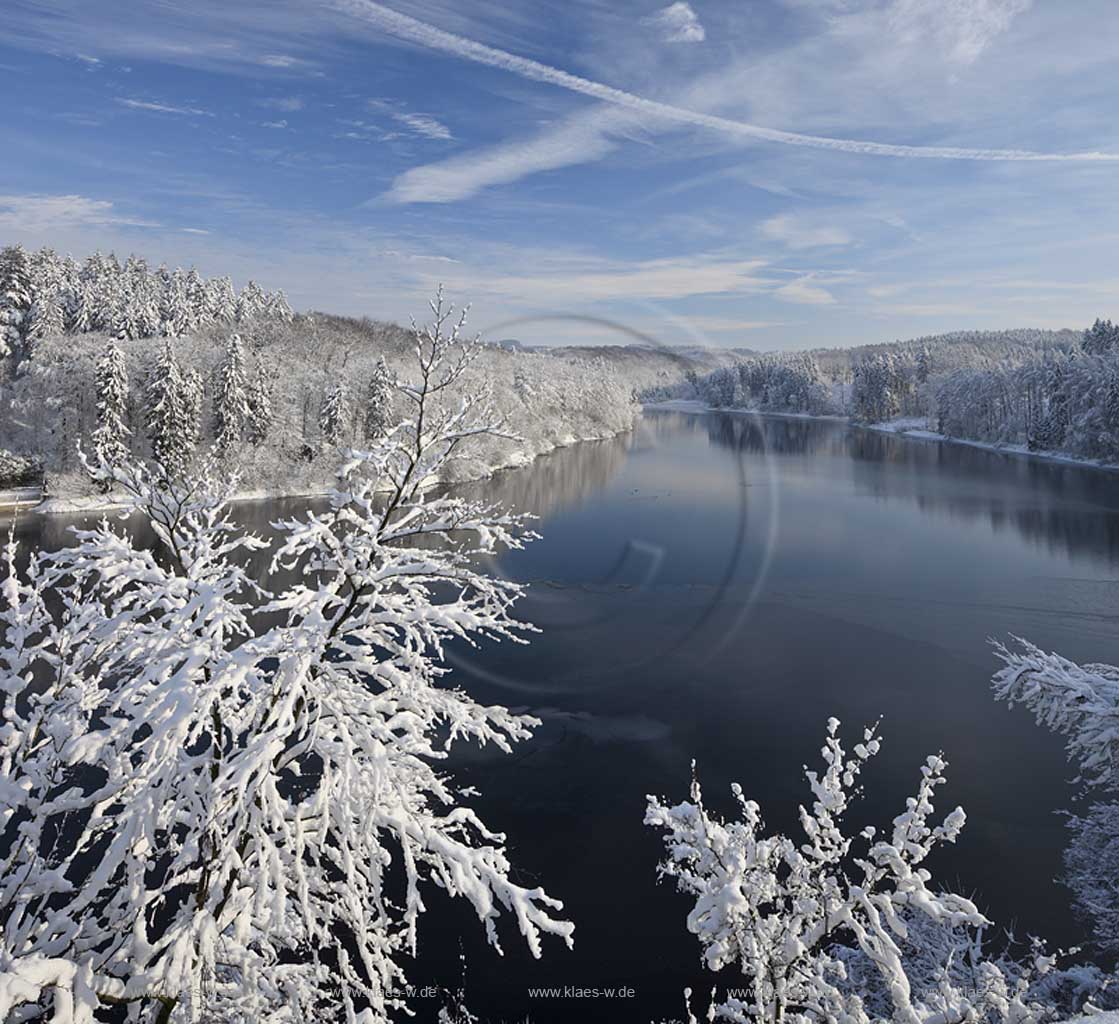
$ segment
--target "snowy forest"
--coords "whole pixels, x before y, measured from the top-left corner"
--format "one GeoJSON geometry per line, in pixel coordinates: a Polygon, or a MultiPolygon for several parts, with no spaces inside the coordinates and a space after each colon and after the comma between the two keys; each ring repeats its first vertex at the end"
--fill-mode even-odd
{"type": "MultiPolygon", "coordinates": [[[[48,495],[64,499],[96,499],[97,490],[81,466],[79,448],[118,461],[132,454],[180,464],[213,448],[227,465],[237,468],[243,493],[305,493],[325,490],[331,481],[335,458],[343,447],[387,431],[398,414],[388,383],[410,357],[415,333],[397,326],[322,314],[293,315],[282,292],[266,292],[250,280],[238,294],[228,278],[205,279],[194,270],[149,269],[142,258],[95,254],[81,263],[47,249],[30,254],[17,246],[0,250],[0,321],[3,325],[5,381],[0,386],[0,487],[45,481],[48,495]]],[[[577,440],[611,436],[631,427],[637,410],[632,391],[593,357],[559,358],[486,346],[461,384],[469,389],[489,380],[510,429],[526,441],[516,452],[482,439],[466,460],[447,466],[450,481],[484,476],[511,458],[519,462],[577,440]]]]}
{"type": "Polygon", "coordinates": [[[1079,338],[1071,332],[1014,331],[952,334],[865,348],[750,357],[701,377],[693,374],[686,386],[675,388],[674,397],[697,397],[719,408],[747,408],[770,412],[849,416],[855,423],[923,429],[947,437],[1108,462],[1119,462],[1119,327],[1099,318],[1079,338]]]}

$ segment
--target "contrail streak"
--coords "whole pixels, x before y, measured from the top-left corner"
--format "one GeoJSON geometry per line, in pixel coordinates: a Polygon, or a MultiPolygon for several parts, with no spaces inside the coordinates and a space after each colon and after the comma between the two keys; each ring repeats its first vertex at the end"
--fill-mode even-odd
{"type": "Polygon", "coordinates": [[[981,161],[1062,161],[1067,162],[1118,161],[1119,153],[1098,152],[1052,153],[1010,149],[985,149],[906,145],[810,135],[768,128],[740,121],[693,111],[648,99],[449,32],[370,0],[331,0],[333,6],[398,38],[432,49],[591,97],[621,107],[644,113],[655,119],[709,129],[727,135],[788,145],[879,156],[981,161]]]}

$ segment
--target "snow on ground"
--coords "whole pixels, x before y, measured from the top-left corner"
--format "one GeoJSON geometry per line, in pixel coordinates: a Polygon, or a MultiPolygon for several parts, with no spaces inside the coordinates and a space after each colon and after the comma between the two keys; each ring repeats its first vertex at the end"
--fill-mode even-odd
{"type": "MultiPolygon", "coordinates": [[[[0,518],[18,511],[30,511],[44,515],[77,515],[123,508],[126,503],[112,495],[98,495],[51,497],[43,501],[39,488],[24,488],[17,491],[0,491],[0,518]],[[13,498],[18,493],[24,496],[18,502],[13,498]]],[[[539,438],[528,447],[513,447],[503,452],[494,451],[487,460],[475,459],[471,461],[469,474],[456,479],[454,483],[464,483],[487,478],[500,471],[528,466],[537,458],[553,451],[586,441],[606,440],[627,431],[625,429],[612,433],[595,433],[580,437],[568,433],[553,442],[539,438]]],[[[325,488],[301,491],[279,488],[238,490],[234,501],[257,501],[278,498],[322,498],[331,492],[325,488]]]]}
{"type": "Polygon", "coordinates": [[[1108,463],[1063,452],[1030,450],[1027,445],[1002,442],[989,442],[953,437],[928,429],[927,420],[922,417],[902,417],[893,420],[866,425],[866,429],[897,434],[913,439],[936,441],[978,448],[994,452],[1117,471],[1119,465],[1108,463]]]}

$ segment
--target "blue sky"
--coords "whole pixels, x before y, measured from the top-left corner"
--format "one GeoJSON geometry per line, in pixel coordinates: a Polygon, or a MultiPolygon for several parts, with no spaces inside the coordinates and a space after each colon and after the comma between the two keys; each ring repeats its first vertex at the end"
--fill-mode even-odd
{"type": "Polygon", "coordinates": [[[362,0],[7,0],[0,69],[14,97],[0,109],[0,239],[85,254],[100,247],[286,288],[295,306],[400,320],[419,313],[437,281],[472,306],[474,327],[535,342],[602,343],[627,339],[586,320],[555,320],[553,314],[609,319],[667,341],[785,349],[879,341],[956,329],[1081,326],[1098,316],[1119,316],[1119,123],[1119,5],[1112,0],[655,0],[397,0],[387,6],[362,0]]]}

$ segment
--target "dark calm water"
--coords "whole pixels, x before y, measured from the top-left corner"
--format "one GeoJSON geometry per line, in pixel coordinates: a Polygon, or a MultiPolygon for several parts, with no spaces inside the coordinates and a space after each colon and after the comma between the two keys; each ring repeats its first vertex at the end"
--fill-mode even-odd
{"type": "MultiPolygon", "coordinates": [[[[914,790],[922,757],[942,749],[951,765],[939,807],[964,806],[970,820],[959,843],[931,863],[935,878],[972,895],[998,924],[1068,945],[1084,937],[1058,884],[1065,829],[1057,813],[1074,795],[1060,740],[991,699],[988,680],[997,666],[987,638],[1018,634],[1079,661],[1119,660],[1119,474],[891,437],[830,422],[650,411],[632,436],[570,448],[471,489],[538,513],[542,540],[500,561],[501,572],[533,583],[520,615],[545,630],[528,645],[454,652],[455,680],[484,702],[509,704],[544,719],[535,739],[510,756],[464,753],[454,765],[463,784],[479,787],[482,817],[505,833],[522,883],[543,883],[577,925],[574,952],[553,940],[538,963],[525,953],[511,921],[504,922],[504,959],[487,949],[469,911],[432,892],[414,979],[459,987],[461,946],[467,955],[466,1003],[486,1021],[645,1021],[679,1015],[683,987],[711,988],[683,919],[691,903],[655,880],[660,838],[642,826],[646,793],[685,798],[693,757],[710,805],[730,810],[728,785],[737,780],[761,804],[771,827],[795,830],[797,802],[810,800],[800,766],[815,765],[827,717],[839,717],[849,738],[881,716],[884,742],[851,823],[886,826],[914,790]],[[533,998],[530,987],[633,988],[628,998],[533,998]]],[[[55,520],[25,529],[45,545],[60,542],[62,522],[55,520]]],[[[278,509],[246,506],[246,517],[264,523],[278,509]]],[[[419,1020],[435,1019],[438,1001],[419,999],[419,1020]]]]}

